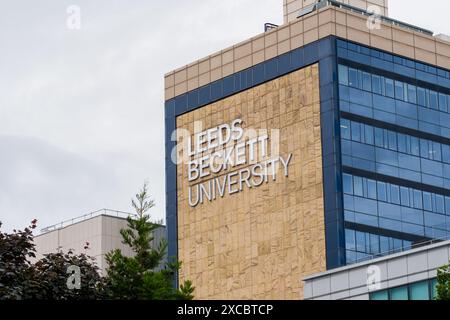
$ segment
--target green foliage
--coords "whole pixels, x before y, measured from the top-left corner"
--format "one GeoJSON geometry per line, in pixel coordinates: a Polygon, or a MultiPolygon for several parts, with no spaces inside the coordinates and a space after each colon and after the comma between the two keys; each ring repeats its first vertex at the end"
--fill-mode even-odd
{"type": "Polygon", "coordinates": [[[114,250],[106,255],[106,260],[108,264],[107,274],[105,280],[105,294],[112,299],[166,300],[173,299],[192,299],[194,290],[191,282],[187,281],[177,290],[173,287],[174,277],[180,266],[178,263],[169,263],[164,266],[162,264],[166,254],[167,242],[163,240],[158,244],[154,244],[155,240],[153,234],[161,226],[151,222],[147,211],[154,206],[154,202],[149,199],[146,183],[141,190],[132,201],[132,205],[136,212],[135,217],[128,217],[128,224],[127,228],[121,230],[123,242],[131,248],[135,255],[131,257],[124,256],[120,250],[114,250]]]}
{"type": "Polygon", "coordinates": [[[441,300],[450,301],[450,264],[448,264],[441,267],[437,270],[437,295],[436,300],[441,300]]]}

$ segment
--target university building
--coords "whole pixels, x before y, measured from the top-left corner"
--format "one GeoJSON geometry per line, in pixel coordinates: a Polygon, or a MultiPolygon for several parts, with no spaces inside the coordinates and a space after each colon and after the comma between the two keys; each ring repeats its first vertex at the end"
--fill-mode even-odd
{"type": "Polygon", "coordinates": [[[334,1],[284,0],[284,25],[267,25],[266,32],[166,74],[165,79],[166,206],[169,255],[183,261],[178,280],[190,279],[196,288],[196,299],[431,299],[435,294],[436,268],[449,261],[450,237],[450,38],[389,17],[387,0],[360,0],[334,1]]]}
{"type": "MultiPolygon", "coordinates": [[[[133,214],[121,211],[106,209],[102,209],[43,228],[40,233],[33,238],[36,251],[36,257],[33,262],[44,257],[45,254],[54,253],[60,250],[65,253],[71,250],[76,254],[83,253],[95,259],[95,263],[99,268],[100,272],[105,276],[107,267],[106,254],[117,249],[121,250],[122,254],[126,256],[133,256],[134,253],[130,247],[123,243],[123,239],[120,233],[120,229],[126,229],[128,226],[127,218],[133,214]]],[[[154,231],[152,244],[157,248],[166,235],[166,227],[162,225],[154,231]]]]}

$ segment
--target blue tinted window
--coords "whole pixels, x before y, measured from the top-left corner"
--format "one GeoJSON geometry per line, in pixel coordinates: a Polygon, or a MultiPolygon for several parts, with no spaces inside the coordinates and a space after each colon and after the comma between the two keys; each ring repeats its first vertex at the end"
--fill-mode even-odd
{"type": "Polygon", "coordinates": [[[356,243],[355,232],[356,231],[347,229],[345,230],[346,248],[348,250],[356,250],[356,243]]]}
{"type": "Polygon", "coordinates": [[[403,83],[398,81],[395,81],[395,98],[399,100],[404,100],[404,92],[403,83]]]}
{"type": "Polygon", "coordinates": [[[418,283],[412,284],[410,286],[410,294],[409,299],[412,300],[429,300],[429,288],[428,281],[423,281],[418,283]]]}
{"type": "Polygon", "coordinates": [[[377,128],[375,128],[375,145],[379,147],[384,147],[383,138],[383,129],[377,128]]]}
{"type": "Polygon", "coordinates": [[[431,193],[427,192],[423,192],[423,206],[424,210],[430,211],[434,210],[432,208],[432,198],[431,193]]]}
{"type": "Polygon", "coordinates": [[[367,179],[367,196],[368,198],[376,200],[377,198],[377,188],[376,181],[369,179],[367,179]]]}
{"type": "Polygon", "coordinates": [[[408,84],[408,102],[415,104],[417,103],[417,99],[416,86],[408,84]]]}
{"type": "Polygon", "coordinates": [[[419,139],[415,137],[411,137],[410,139],[411,147],[411,153],[414,155],[418,156],[420,152],[419,143],[419,139]]]}
{"type": "Polygon", "coordinates": [[[398,204],[400,204],[400,191],[399,186],[393,185],[391,185],[391,203],[398,204]]]}
{"type": "Polygon", "coordinates": [[[348,85],[352,87],[358,88],[359,81],[358,80],[358,70],[351,68],[349,68],[349,72],[348,85]]]}
{"type": "Polygon", "coordinates": [[[406,250],[410,250],[412,247],[412,242],[410,241],[403,240],[403,249],[406,250]]]}
{"type": "Polygon", "coordinates": [[[444,162],[449,163],[450,163],[450,146],[446,145],[442,145],[442,158],[444,162]]]}
{"type": "Polygon", "coordinates": [[[339,83],[347,86],[349,84],[349,80],[348,67],[341,65],[339,65],[339,83]]]}
{"type": "Polygon", "coordinates": [[[365,143],[368,144],[373,145],[374,143],[374,128],[372,126],[366,125],[364,127],[365,139],[365,143]]]}
{"type": "Polygon", "coordinates": [[[422,88],[417,88],[417,101],[419,105],[426,107],[427,105],[427,101],[426,90],[422,88]]]}
{"type": "Polygon", "coordinates": [[[439,213],[445,214],[445,210],[444,197],[441,195],[436,195],[435,201],[436,203],[436,212],[439,213]]]}
{"type": "Polygon", "coordinates": [[[393,80],[385,78],[385,88],[386,96],[393,98],[395,97],[394,82],[393,80]]]}
{"type": "Polygon", "coordinates": [[[342,138],[349,140],[351,139],[350,130],[350,121],[346,119],[342,119],[341,122],[341,132],[342,138]]]}
{"type": "Polygon", "coordinates": [[[388,132],[388,148],[391,150],[397,151],[397,134],[395,132],[389,131],[388,132]]]}
{"type": "Polygon", "coordinates": [[[366,247],[364,252],[367,253],[371,253],[370,244],[370,240],[371,242],[370,237],[371,235],[369,233],[365,233],[366,241],[366,247]]]}
{"type": "Polygon", "coordinates": [[[404,153],[408,153],[407,144],[407,136],[402,134],[397,134],[398,144],[398,151],[404,153]]]}
{"type": "Polygon", "coordinates": [[[430,284],[431,288],[432,297],[430,298],[435,299],[437,296],[437,279],[432,279],[430,284]]]}
{"type": "Polygon", "coordinates": [[[448,103],[447,98],[448,97],[444,94],[439,93],[439,109],[442,111],[447,112],[448,108],[447,103],[448,103]]]}
{"type": "Polygon", "coordinates": [[[387,200],[386,189],[386,184],[382,182],[377,182],[377,196],[378,200],[382,201],[386,201],[387,200]]]}
{"type": "Polygon", "coordinates": [[[422,199],[422,192],[417,190],[414,190],[414,207],[418,209],[422,209],[423,208],[422,199]]]}
{"type": "Polygon", "coordinates": [[[423,71],[425,71],[426,73],[427,69],[426,65],[422,64],[423,63],[416,62],[416,69],[423,71]]]}
{"type": "Polygon", "coordinates": [[[440,144],[436,142],[432,142],[433,154],[433,160],[440,161],[442,161],[441,144],[440,144]]]}
{"type": "Polygon", "coordinates": [[[450,215],[450,197],[445,197],[445,201],[446,213],[448,215],[450,215]]]}
{"type": "Polygon", "coordinates": [[[380,252],[379,240],[379,236],[374,234],[370,234],[370,253],[373,254],[379,254],[380,252]]]}
{"type": "Polygon", "coordinates": [[[346,250],[346,263],[348,264],[352,264],[357,262],[356,252],[354,251],[346,250]]]}
{"type": "Polygon", "coordinates": [[[382,85],[382,79],[381,77],[376,75],[372,75],[372,91],[377,94],[381,95],[383,94],[382,85]]]}
{"type": "Polygon", "coordinates": [[[365,252],[366,247],[365,238],[366,240],[365,233],[357,231],[356,232],[356,247],[357,251],[361,252],[365,252]]]}
{"type": "Polygon", "coordinates": [[[386,290],[382,290],[384,291],[380,291],[372,293],[371,292],[370,299],[375,301],[380,300],[389,300],[388,297],[388,291],[386,290]]]}
{"type": "Polygon", "coordinates": [[[388,237],[380,236],[380,252],[383,253],[387,253],[391,250],[389,245],[390,241],[390,239],[388,237]]]}
{"type": "Polygon", "coordinates": [[[355,122],[351,122],[351,139],[354,141],[360,142],[361,140],[360,124],[355,122]]]}
{"type": "Polygon", "coordinates": [[[432,109],[438,109],[438,96],[437,92],[433,91],[430,90],[430,94],[429,98],[430,106],[432,109]]]}
{"type": "Polygon", "coordinates": [[[408,291],[407,286],[405,286],[396,288],[390,290],[390,294],[391,300],[408,300],[408,291]]]}
{"type": "Polygon", "coordinates": [[[430,158],[432,158],[432,154],[430,151],[428,141],[423,139],[420,139],[420,156],[427,159],[430,158]]]}
{"type": "Polygon", "coordinates": [[[409,193],[409,192],[408,188],[404,187],[400,187],[401,201],[401,205],[406,206],[410,206],[409,193]]]}
{"type": "Polygon", "coordinates": [[[445,229],[445,216],[442,215],[429,212],[425,212],[424,216],[425,220],[425,224],[427,227],[431,227],[441,229],[445,229]]]}
{"type": "Polygon", "coordinates": [[[362,82],[363,80],[362,86],[363,90],[370,91],[372,91],[371,80],[371,74],[364,72],[362,74],[362,82]]]}
{"type": "Polygon", "coordinates": [[[363,186],[362,181],[363,181],[361,177],[353,177],[354,193],[354,195],[359,196],[363,196],[363,186]]]}
{"type": "Polygon", "coordinates": [[[353,194],[353,185],[352,176],[347,174],[344,174],[343,177],[343,185],[344,193],[349,194],[353,194]]]}
{"type": "Polygon", "coordinates": [[[393,242],[393,250],[397,252],[398,252],[402,251],[403,245],[403,241],[399,239],[395,239],[394,237],[393,242]]]}

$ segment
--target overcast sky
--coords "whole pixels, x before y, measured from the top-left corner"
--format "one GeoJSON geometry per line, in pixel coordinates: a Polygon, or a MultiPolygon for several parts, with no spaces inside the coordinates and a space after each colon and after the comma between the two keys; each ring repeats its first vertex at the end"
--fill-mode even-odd
{"type": "MultiPolygon", "coordinates": [[[[163,75],[167,72],[262,32],[264,22],[282,23],[282,0],[79,0],[13,0],[0,0],[0,219],[4,224],[3,229],[22,228],[34,218],[38,219],[40,228],[102,208],[130,211],[130,198],[147,179],[156,205],[151,215],[158,220],[164,217],[164,152],[163,75]],[[73,31],[67,27],[67,7],[77,5],[81,10],[81,28],[73,31]]],[[[449,2],[440,0],[390,0],[392,17],[439,32],[450,34],[449,2]]]]}

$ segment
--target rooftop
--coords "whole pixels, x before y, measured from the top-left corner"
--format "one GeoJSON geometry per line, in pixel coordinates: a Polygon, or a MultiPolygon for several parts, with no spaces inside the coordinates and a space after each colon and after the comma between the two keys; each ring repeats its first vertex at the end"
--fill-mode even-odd
{"type": "Polygon", "coordinates": [[[44,228],[40,230],[42,235],[43,234],[57,230],[62,229],[71,225],[85,221],[102,215],[124,219],[134,215],[132,213],[115,210],[107,209],[101,209],[96,211],[95,211],[70,219],[66,220],[50,226],[44,228]]]}
{"type": "MultiPolygon", "coordinates": [[[[349,11],[369,17],[374,16],[374,13],[369,12],[360,8],[337,1],[333,0],[320,0],[310,6],[300,10],[298,17],[301,17],[315,11],[327,6],[331,6],[344,9],[349,11]]],[[[378,15],[380,16],[375,16],[381,20],[381,21],[413,31],[425,34],[433,37],[434,32],[429,30],[412,25],[395,19],[390,18],[386,16],[378,15]]]]}

